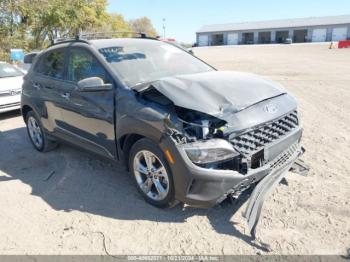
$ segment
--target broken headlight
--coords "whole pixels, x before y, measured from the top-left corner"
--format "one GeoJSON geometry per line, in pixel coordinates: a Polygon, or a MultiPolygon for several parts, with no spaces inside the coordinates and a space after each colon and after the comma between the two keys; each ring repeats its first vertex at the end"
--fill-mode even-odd
{"type": "Polygon", "coordinates": [[[217,139],[223,138],[223,133],[221,128],[226,125],[226,121],[220,119],[210,115],[200,112],[193,110],[183,108],[179,107],[175,107],[176,111],[179,120],[183,125],[183,131],[186,135],[190,137],[195,137],[196,139],[219,138],[217,139]]]}
{"type": "Polygon", "coordinates": [[[232,146],[230,143],[225,140],[221,139],[212,139],[205,141],[199,141],[182,145],[183,148],[187,154],[191,161],[197,164],[205,164],[223,161],[224,160],[231,159],[239,155],[240,155],[232,146]]]}

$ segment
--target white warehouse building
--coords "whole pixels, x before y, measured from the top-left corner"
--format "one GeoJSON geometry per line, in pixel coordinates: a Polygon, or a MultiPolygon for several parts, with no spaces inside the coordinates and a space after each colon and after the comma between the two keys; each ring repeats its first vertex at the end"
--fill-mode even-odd
{"type": "Polygon", "coordinates": [[[337,41],[350,39],[350,15],[344,15],[342,16],[316,17],[280,20],[276,20],[256,22],[250,22],[226,24],[208,25],[204,26],[196,32],[197,36],[197,46],[226,45],[251,44],[285,43],[287,39],[291,39],[294,43],[313,42],[337,41]]]}

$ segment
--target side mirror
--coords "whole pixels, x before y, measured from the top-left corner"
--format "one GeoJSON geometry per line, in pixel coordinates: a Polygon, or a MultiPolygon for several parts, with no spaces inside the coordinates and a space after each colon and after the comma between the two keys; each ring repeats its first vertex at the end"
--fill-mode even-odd
{"type": "Polygon", "coordinates": [[[82,92],[90,92],[107,91],[112,90],[113,87],[112,84],[105,84],[103,80],[101,78],[97,77],[90,77],[92,78],[87,78],[79,81],[77,85],[78,86],[77,91],[82,92]]]}
{"type": "Polygon", "coordinates": [[[192,54],[193,56],[194,54],[194,53],[192,49],[190,49],[192,48],[188,49],[188,53],[192,54]]]}
{"type": "Polygon", "coordinates": [[[37,55],[39,53],[30,53],[24,56],[24,63],[27,64],[32,64],[34,59],[37,55]]]}

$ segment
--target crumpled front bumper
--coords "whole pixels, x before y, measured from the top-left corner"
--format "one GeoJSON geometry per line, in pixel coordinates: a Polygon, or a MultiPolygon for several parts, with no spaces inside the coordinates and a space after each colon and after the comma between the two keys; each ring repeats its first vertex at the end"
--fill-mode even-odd
{"type": "Polygon", "coordinates": [[[250,186],[255,185],[260,181],[267,177],[283,176],[283,174],[291,168],[293,164],[303,152],[300,142],[299,136],[288,149],[284,150],[276,159],[259,168],[249,170],[247,174],[242,174],[233,170],[220,170],[203,168],[196,165],[189,159],[185,151],[179,146],[178,146],[169,138],[164,139],[161,144],[163,151],[169,150],[174,160],[170,166],[173,176],[175,187],[175,195],[176,199],[186,204],[196,207],[206,208],[211,207],[221,202],[231,194],[242,191],[250,186]]]}
{"type": "Polygon", "coordinates": [[[236,171],[230,170],[219,170],[202,168],[192,163],[181,146],[176,146],[170,138],[163,140],[161,146],[164,151],[170,149],[172,155],[174,159],[173,163],[170,167],[172,171],[175,187],[175,197],[182,202],[197,207],[207,208],[215,205],[221,202],[230,195],[239,194],[251,186],[255,187],[249,199],[248,205],[245,213],[245,217],[248,221],[248,225],[251,231],[251,235],[255,238],[256,227],[258,223],[264,201],[266,198],[281,181],[285,175],[289,170],[305,175],[308,171],[308,166],[298,158],[305,152],[300,143],[302,132],[302,128],[300,128],[278,142],[266,153],[270,154],[276,152],[280,148],[286,148],[282,152],[274,156],[273,159],[263,166],[256,169],[250,169],[247,174],[242,174],[236,171]]]}

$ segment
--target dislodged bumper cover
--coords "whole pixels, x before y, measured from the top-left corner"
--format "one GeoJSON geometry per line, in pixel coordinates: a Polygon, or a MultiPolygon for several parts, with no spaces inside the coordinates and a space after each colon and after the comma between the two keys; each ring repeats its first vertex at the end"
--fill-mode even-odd
{"type": "Polygon", "coordinates": [[[257,224],[258,224],[261,212],[264,201],[268,196],[276,187],[281,181],[284,177],[287,171],[291,169],[299,157],[304,153],[304,150],[301,146],[294,154],[289,161],[282,166],[271,171],[271,173],[265,177],[258,183],[250,197],[248,205],[244,216],[248,221],[248,225],[250,229],[250,232],[253,238],[255,238],[257,224]]]}

